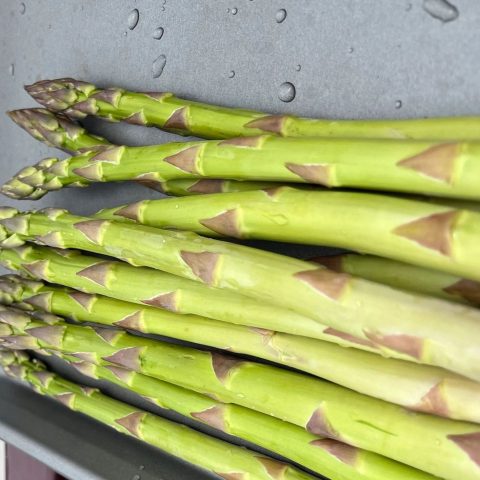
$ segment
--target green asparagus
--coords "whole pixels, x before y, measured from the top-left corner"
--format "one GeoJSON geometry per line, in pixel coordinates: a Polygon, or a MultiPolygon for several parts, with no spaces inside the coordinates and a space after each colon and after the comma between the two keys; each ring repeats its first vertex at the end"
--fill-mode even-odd
{"type": "MultiPolygon", "coordinates": [[[[473,308],[398,290],[292,258],[248,247],[200,237],[194,233],[163,230],[135,224],[73,216],[64,210],[50,209],[42,212],[20,213],[15,209],[6,207],[0,213],[0,238],[2,247],[11,248],[23,244],[28,240],[61,248],[76,248],[120,258],[136,266],[147,266],[216,287],[232,291],[295,311],[334,329],[373,344],[388,356],[438,366],[480,381],[480,350],[475,347],[475,339],[480,337],[480,311],[473,308]]],[[[108,287],[111,275],[107,269],[96,269],[94,282],[108,287]]],[[[46,270],[48,266],[39,264],[37,270],[46,270]]]]}
{"type": "Polygon", "coordinates": [[[480,306],[480,282],[467,279],[433,270],[418,267],[405,263],[368,255],[344,254],[340,255],[318,257],[311,260],[338,272],[343,272],[393,287],[421,293],[461,303],[465,303],[480,306]]]}
{"type": "Polygon", "coordinates": [[[96,214],[97,219],[130,220],[153,227],[192,231],[208,236],[224,235],[239,238],[262,239],[339,247],[386,257],[471,278],[480,279],[480,213],[417,201],[364,193],[348,192],[302,191],[283,186],[281,189],[206,195],[191,197],[141,201],[133,204],[104,210],[96,214]]]}
{"type": "Polygon", "coordinates": [[[91,134],[78,124],[73,122],[67,117],[60,114],[54,114],[45,109],[36,108],[38,109],[23,109],[8,112],[9,117],[18,125],[26,131],[36,139],[50,146],[62,149],[68,152],[78,152],[84,149],[89,149],[96,146],[111,144],[105,139],[91,134]]]}
{"type": "Polygon", "coordinates": [[[480,143],[439,143],[416,140],[354,139],[284,138],[265,136],[225,140],[197,141],[138,147],[112,146],[100,146],[82,154],[64,160],[48,159],[49,165],[31,168],[30,176],[23,171],[3,186],[3,193],[16,198],[27,198],[31,189],[57,190],[66,186],[84,186],[94,182],[137,180],[161,183],[168,180],[187,178],[206,178],[305,183],[332,187],[352,187],[371,190],[382,190],[475,200],[480,199],[477,179],[480,174],[480,143]]]}
{"type": "MultiPolygon", "coordinates": [[[[5,371],[10,375],[30,383],[38,393],[55,398],[67,407],[91,417],[109,426],[122,433],[130,435],[173,455],[193,464],[226,480],[243,479],[248,478],[270,480],[277,478],[293,480],[314,480],[312,476],[289,465],[259,454],[253,451],[233,445],[158,416],[141,410],[102,394],[99,390],[80,386],[69,381],[31,362],[23,361],[4,366],[5,371]]],[[[338,479],[348,479],[345,476],[338,479]]]]}
{"type": "Polygon", "coordinates": [[[2,322],[12,325],[12,334],[3,337],[5,347],[34,349],[40,347],[74,355],[91,363],[114,364],[205,394],[212,395],[219,401],[241,405],[297,425],[316,435],[329,437],[356,447],[371,451],[449,480],[478,480],[480,476],[479,447],[480,425],[452,420],[420,413],[415,414],[396,405],[366,396],[322,380],[274,367],[220,354],[133,336],[127,333],[110,329],[96,329],[59,322],[49,325],[30,318],[26,315],[6,309],[7,313],[0,316],[2,322]]]}
{"type": "Polygon", "coordinates": [[[86,294],[73,290],[56,287],[14,276],[0,277],[0,301],[5,304],[13,304],[26,309],[38,309],[84,322],[93,322],[110,326],[117,326],[146,333],[161,335],[261,358],[292,367],[323,378],[359,392],[416,410],[456,419],[480,423],[480,406],[477,401],[480,396],[480,384],[438,368],[385,358],[355,349],[345,349],[329,343],[297,336],[227,324],[197,316],[175,314],[150,307],[143,307],[98,295],[86,294]],[[437,391],[442,391],[445,406],[440,411],[431,400],[437,391]]]}
{"type": "Polygon", "coordinates": [[[116,88],[100,89],[93,84],[68,78],[54,80],[44,80],[25,87],[27,92],[41,104],[51,110],[64,113],[72,118],[83,118],[88,115],[95,115],[111,121],[124,121],[139,125],[153,126],[177,133],[215,139],[257,135],[268,132],[284,136],[300,136],[394,138],[425,138],[439,140],[459,139],[468,140],[480,140],[479,117],[438,118],[399,120],[334,120],[298,118],[290,115],[270,115],[249,110],[227,108],[190,101],[179,98],[170,93],[135,93],[116,88]]]}

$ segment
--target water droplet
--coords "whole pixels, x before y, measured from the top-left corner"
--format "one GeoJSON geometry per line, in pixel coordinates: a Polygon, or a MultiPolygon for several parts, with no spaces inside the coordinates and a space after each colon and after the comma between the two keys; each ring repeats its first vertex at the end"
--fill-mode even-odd
{"type": "Polygon", "coordinates": [[[139,10],[137,9],[133,9],[130,13],[127,20],[127,24],[129,29],[132,30],[136,27],[139,21],[139,10]]]}
{"type": "Polygon", "coordinates": [[[287,103],[293,101],[296,95],[296,91],[295,87],[292,83],[288,82],[284,82],[279,88],[278,96],[280,100],[287,103]]]}
{"type": "Polygon", "coordinates": [[[233,14],[231,15],[236,15],[238,13],[238,9],[236,8],[232,8],[231,13],[233,14]]]}
{"type": "Polygon", "coordinates": [[[234,78],[235,76],[235,72],[236,71],[232,70],[228,73],[228,78],[234,78]]]}
{"type": "Polygon", "coordinates": [[[407,11],[411,11],[413,7],[413,4],[412,3],[408,3],[406,6],[405,10],[407,11]]]}
{"type": "Polygon", "coordinates": [[[165,11],[166,9],[163,5],[161,8],[161,11],[165,11]]]}
{"type": "Polygon", "coordinates": [[[8,71],[11,76],[14,76],[15,74],[15,65],[12,63],[11,63],[8,68],[8,71]]]}
{"type": "Polygon", "coordinates": [[[300,64],[297,64],[295,68],[296,71],[299,72],[301,71],[302,67],[300,64]]]}
{"type": "Polygon", "coordinates": [[[159,40],[163,37],[164,33],[164,28],[160,27],[159,27],[154,31],[153,36],[153,38],[157,40],[159,40]]]}
{"type": "Polygon", "coordinates": [[[395,108],[398,109],[402,108],[403,102],[401,100],[397,100],[395,103],[395,108]]]}
{"type": "Polygon", "coordinates": [[[348,52],[350,54],[354,53],[354,48],[353,47],[349,47],[348,52]]]}
{"type": "Polygon", "coordinates": [[[276,22],[280,24],[280,23],[284,22],[287,16],[287,11],[284,9],[279,9],[276,14],[275,16],[276,22]]]}
{"type": "Polygon", "coordinates": [[[167,60],[165,55],[161,54],[163,55],[161,55],[155,59],[152,65],[152,74],[153,78],[157,78],[161,76],[163,72],[166,65],[167,60]]]}
{"type": "Polygon", "coordinates": [[[423,0],[423,9],[430,15],[434,18],[446,23],[454,20],[459,17],[459,12],[456,6],[453,5],[446,0],[423,0]]]}
{"type": "Polygon", "coordinates": [[[230,8],[227,8],[226,12],[229,13],[230,13],[230,8]]]}
{"type": "Polygon", "coordinates": [[[26,11],[26,7],[25,3],[22,2],[20,5],[20,14],[23,15],[24,15],[26,11]]]}
{"type": "Polygon", "coordinates": [[[126,37],[128,34],[127,30],[126,32],[125,30],[123,33],[123,37],[124,35],[126,37]]]}

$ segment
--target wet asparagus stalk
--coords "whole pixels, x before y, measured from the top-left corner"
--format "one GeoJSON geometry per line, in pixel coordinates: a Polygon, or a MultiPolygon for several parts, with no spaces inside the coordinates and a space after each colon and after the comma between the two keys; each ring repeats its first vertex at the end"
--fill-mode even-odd
{"type": "Polygon", "coordinates": [[[398,288],[425,294],[461,303],[465,303],[480,306],[480,282],[467,279],[434,270],[419,267],[409,264],[371,255],[343,254],[332,256],[323,256],[312,259],[312,261],[322,264],[335,271],[348,273],[366,279],[398,288]]]}
{"type": "Polygon", "coordinates": [[[53,158],[43,160],[40,166],[35,165],[22,170],[3,186],[3,193],[15,198],[28,198],[38,190],[48,191],[61,189],[66,186],[83,186],[96,182],[109,182],[131,180],[145,181],[152,185],[170,180],[203,178],[314,184],[332,188],[342,187],[412,193],[443,197],[476,200],[480,198],[477,179],[480,174],[480,143],[441,143],[422,140],[346,139],[282,138],[264,135],[259,137],[175,143],[140,147],[102,146],[64,160],[53,158]]]}
{"type": "Polygon", "coordinates": [[[176,133],[193,135],[205,138],[226,138],[256,135],[267,132],[283,136],[299,136],[391,138],[426,138],[439,140],[458,139],[480,140],[479,127],[480,119],[475,117],[438,118],[401,120],[335,120],[298,118],[290,115],[268,115],[264,113],[240,109],[228,108],[181,99],[170,93],[143,93],[131,92],[116,88],[99,89],[93,84],[69,78],[53,80],[44,80],[25,87],[28,93],[41,104],[51,110],[64,113],[73,118],[83,118],[88,115],[94,115],[112,121],[124,121],[138,125],[153,126],[176,133]]]}
{"type": "Polygon", "coordinates": [[[480,279],[480,213],[467,210],[458,210],[448,206],[394,197],[354,192],[305,191],[284,187],[279,189],[154,200],[146,200],[101,211],[94,216],[101,219],[128,220],[154,227],[192,231],[208,236],[222,235],[239,238],[259,239],[338,247],[394,259],[474,279],[480,279]]]}
{"type": "Polygon", "coordinates": [[[477,401],[480,395],[480,384],[438,368],[390,359],[351,348],[347,349],[322,341],[265,330],[254,329],[211,320],[203,317],[180,315],[149,307],[140,308],[136,305],[99,295],[90,295],[69,289],[61,288],[15,276],[0,277],[0,301],[5,304],[14,304],[25,309],[38,309],[84,322],[93,322],[109,326],[116,326],[145,333],[156,334],[244,354],[282,364],[310,373],[359,392],[416,410],[456,419],[480,423],[480,406],[477,401]],[[436,404],[430,400],[442,390],[446,408],[438,409],[436,404]]]}
{"type": "Polygon", "coordinates": [[[50,325],[31,319],[27,315],[11,311],[1,316],[2,321],[12,326],[11,334],[2,338],[6,347],[28,349],[42,348],[56,350],[76,356],[91,363],[116,364],[189,389],[215,396],[219,401],[233,403],[262,412],[304,428],[314,435],[325,436],[387,457],[449,480],[457,480],[460,474],[464,480],[479,480],[480,466],[478,460],[479,424],[461,422],[425,414],[414,414],[398,406],[354,392],[325,381],[297,373],[228,356],[134,336],[120,331],[72,325],[60,322],[50,325]]]}
{"type": "MultiPolygon", "coordinates": [[[[310,263],[284,256],[243,246],[200,237],[190,232],[167,231],[141,225],[74,216],[64,210],[52,209],[42,212],[20,213],[12,208],[3,208],[2,213],[1,247],[10,248],[23,244],[28,240],[62,248],[76,248],[117,257],[135,265],[147,266],[284,307],[318,321],[327,326],[382,347],[392,357],[438,366],[480,381],[480,351],[472,347],[480,336],[480,312],[475,309],[394,289],[341,273],[331,271],[321,266],[317,268],[310,263]]],[[[96,283],[108,284],[110,275],[108,269],[97,273],[96,283]]]]}
{"type": "MultiPolygon", "coordinates": [[[[249,478],[271,480],[275,478],[272,472],[279,472],[285,480],[314,480],[312,476],[289,465],[259,454],[251,450],[233,445],[153,414],[146,412],[102,394],[99,390],[77,385],[57,375],[38,364],[24,359],[11,362],[5,366],[6,355],[1,355],[0,360],[6,372],[11,376],[30,383],[38,393],[54,398],[70,409],[84,414],[115,429],[121,433],[130,435],[216,475],[226,480],[249,478]]],[[[337,477],[342,479],[348,477],[337,477]]]]}

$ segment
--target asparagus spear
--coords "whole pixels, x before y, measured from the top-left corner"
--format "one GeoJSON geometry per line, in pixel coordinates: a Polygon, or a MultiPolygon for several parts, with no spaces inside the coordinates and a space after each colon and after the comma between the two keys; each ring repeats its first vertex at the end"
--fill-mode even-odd
{"type": "Polygon", "coordinates": [[[0,249],[0,262],[7,268],[53,283],[65,285],[84,292],[103,295],[142,305],[149,305],[178,313],[200,315],[230,323],[270,330],[274,330],[314,338],[367,350],[378,350],[371,341],[366,341],[325,326],[314,320],[302,315],[223,290],[206,286],[196,282],[149,268],[134,267],[122,262],[105,261],[95,257],[86,256],[74,251],[64,251],[29,245],[13,249],[0,249]]]}
{"type": "Polygon", "coordinates": [[[18,125],[35,138],[50,146],[59,148],[68,152],[78,152],[83,149],[89,149],[96,146],[103,145],[111,145],[106,139],[91,134],[78,124],[73,122],[67,117],[61,114],[54,114],[45,109],[37,108],[35,109],[23,109],[8,112],[9,117],[18,125]]]}
{"type": "Polygon", "coordinates": [[[83,322],[94,322],[110,326],[118,326],[146,333],[162,335],[253,356],[289,366],[326,379],[359,392],[416,410],[456,419],[480,423],[480,406],[477,401],[480,395],[480,384],[437,368],[386,358],[355,349],[345,349],[329,343],[296,336],[226,324],[201,317],[174,314],[150,307],[140,308],[136,305],[102,296],[82,294],[78,291],[56,287],[14,276],[0,277],[0,301],[5,304],[15,304],[27,309],[39,309],[83,322]],[[439,411],[430,401],[432,392],[443,391],[446,407],[439,411]]]}
{"type": "MultiPolygon", "coordinates": [[[[287,458],[333,480],[402,480],[406,478],[414,480],[435,480],[433,476],[367,451],[357,449],[334,440],[315,436],[294,425],[234,404],[225,404],[214,400],[204,395],[119,367],[102,367],[70,357],[61,356],[82,373],[94,378],[108,381],[129,389],[139,394],[156,405],[176,411],[181,414],[243,439],[287,458]]],[[[18,363],[14,357],[10,362],[8,358],[0,362],[5,365],[18,363]]],[[[8,356],[12,357],[14,352],[8,352],[8,356]]]]}
{"type": "MultiPolygon", "coordinates": [[[[148,266],[212,286],[233,291],[295,311],[332,328],[382,347],[389,356],[442,367],[480,381],[480,350],[473,348],[476,338],[480,338],[480,312],[472,308],[397,290],[344,274],[334,272],[320,266],[316,268],[310,263],[288,257],[243,246],[200,237],[194,233],[162,230],[141,225],[75,216],[64,210],[52,209],[42,212],[20,213],[15,209],[6,207],[1,212],[1,246],[9,248],[22,244],[29,240],[62,248],[76,248],[117,257],[137,266],[148,266]],[[386,312],[392,312],[386,322],[386,312]]],[[[105,270],[97,275],[96,282],[108,286],[109,274],[105,270]]]]}
{"type": "Polygon", "coordinates": [[[283,478],[291,480],[313,480],[312,476],[289,465],[196,431],[192,429],[144,411],[104,395],[98,390],[77,385],[53,373],[27,361],[3,367],[10,375],[30,383],[38,393],[55,398],[69,408],[91,417],[113,428],[122,433],[131,435],[164,451],[191,463],[224,479],[242,479],[250,478],[270,480],[277,478],[283,478]],[[277,477],[271,472],[278,472],[282,477],[277,477]]]}
{"type": "Polygon", "coordinates": [[[29,175],[19,174],[4,186],[4,193],[17,198],[28,197],[30,187],[53,190],[72,185],[87,185],[93,182],[136,180],[155,182],[185,178],[207,178],[304,183],[318,184],[329,187],[352,187],[371,190],[386,190],[476,200],[480,198],[477,179],[480,174],[480,143],[439,143],[415,140],[352,139],[282,138],[265,136],[218,141],[174,143],[142,147],[104,146],[65,160],[50,160],[52,166],[36,169],[29,175]]]}
{"type": "Polygon", "coordinates": [[[418,267],[405,263],[369,255],[347,254],[318,257],[311,260],[338,272],[343,272],[393,287],[426,294],[456,302],[480,306],[480,282],[467,279],[433,270],[418,267]]]}
{"type": "Polygon", "coordinates": [[[90,327],[72,325],[60,322],[50,326],[15,312],[1,315],[3,322],[12,325],[12,334],[4,338],[4,345],[19,348],[45,348],[72,354],[92,363],[108,364],[113,363],[168,382],[202,393],[212,395],[219,401],[233,403],[262,412],[304,428],[312,434],[329,437],[356,447],[371,451],[449,480],[478,480],[480,476],[480,464],[478,460],[479,425],[420,413],[414,414],[398,406],[354,392],[322,380],[270,366],[247,361],[238,358],[133,336],[127,333],[108,329],[96,330],[90,327]]]}
{"type": "Polygon", "coordinates": [[[87,115],[95,115],[113,121],[123,120],[135,124],[152,126],[182,134],[191,134],[206,138],[225,138],[256,135],[260,133],[269,132],[285,136],[365,137],[392,138],[427,138],[440,140],[451,139],[480,139],[478,126],[480,121],[477,117],[442,118],[399,120],[334,120],[298,118],[288,115],[269,115],[249,110],[227,108],[190,101],[179,98],[170,93],[135,93],[116,88],[100,89],[93,84],[68,78],[53,80],[45,80],[26,87],[27,92],[41,104],[54,111],[60,111],[74,118],[83,118],[87,115]]]}
{"type": "Polygon", "coordinates": [[[285,187],[277,190],[256,191],[206,195],[176,199],[147,200],[102,211],[96,214],[98,218],[119,220],[126,219],[154,227],[192,231],[209,236],[225,235],[240,238],[262,239],[339,247],[382,256],[471,278],[480,278],[480,213],[464,210],[456,210],[450,207],[388,196],[351,192],[303,191],[285,187]]]}

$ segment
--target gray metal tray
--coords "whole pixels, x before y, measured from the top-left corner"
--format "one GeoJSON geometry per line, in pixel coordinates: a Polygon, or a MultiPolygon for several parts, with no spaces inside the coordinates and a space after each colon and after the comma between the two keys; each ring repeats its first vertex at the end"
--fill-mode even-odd
{"type": "MultiPolygon", "coordinates": [[[[473,0],[452,0],[456,8],[437,0],[185,0],[62,0],[1,0],[0,9],[0,111],[34,105],[21,87],[42,78],[73,76],[104,85],[114,85],[141,90],[171,90],[188,98],[226,105],[333,118],[402,117],[478,114],[480,101],[478,53],[480,49],[480,3],[473,0]],[[161,76],[153,78],[152,65],[162,54],[167,60],[161,76]],[[285,101],[285,82],[291,82],[297,93],[292,102],[285,101]],[[132,10],[139,9],[139,23],[133,28],[132,10]],[[159,28],[165,29],[161,40],[156,38],[159,28]]],[[[22,387],[0,378],[0,436],[25,450],[74,480],[95,479],[135,480],[158,479],[209,478],[181,462],[119,435],[96,423],[62,409],[22,387]]],[[[2,201],[19,207],[62,206],[78,213],[90,213],[98,209],[144,198],[156,198],[159,194],[135,185],[120,184],[59,191],[37,203],[2,201]]],[[[0,114],[1,182],[25,165],[58,153],[37,143],[0,114]]],[[[88,120],[88,127],[114,141],[135,145],[158,143],[179,138],[153,129],[88,120]]],[[[311,249],[265,243],[261,245],[303,257],[313,253],[311,249]]],[[[120,397],[124,395],[117,388],[108,391],[120,397]]]]}

